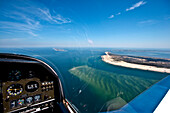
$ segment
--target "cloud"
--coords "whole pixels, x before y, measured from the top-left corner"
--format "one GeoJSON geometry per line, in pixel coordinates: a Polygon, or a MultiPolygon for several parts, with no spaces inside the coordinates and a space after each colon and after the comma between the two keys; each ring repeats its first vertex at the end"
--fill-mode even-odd
{"type": "Polygon", "coordinates": [[[121,13],[120,12],[115,15],[120,15],[121,13]]]}
{"type": "Polygon", "coordinates": [[[36,37],[37,35],[38,37],[38,35],[30,31],[29,33],[28,31],[29,34],[36,37]]]}
{"type": "Polygon", "coordinates": [[[52,24],[62,24],[71,23],[71,19],[70,18],[66,18],[62,16],[62,15],[55,12],[52,8],[50,9],[45,6],[40,4],[40,5],[37,6],[34,2],[22,2],[22,4],[18,4],[12,5],[14,4],[9,4],[11,8],[9,9],[4,9],[0,11],[0,16],[8,18],[6,21],[2,20],[0,20],[0,28],[9,32],[19,32],[21,31],[26,33],[30,35],[35,37],[39,35],[35,33],[38,30],[42,30],[40,29],[44,26],[43,23],[47,24],[45,25],[52,24]]]}
{"type": "Polygon", "coordinates": [[[147,3],[143,1],[139,1],[139,2],[135,4],[131,7],[126,9],[126,11],[134,10],[134,9],[143,5],[147,3]]]}
{"type": "Polygon", "coordinates": [[[65,18],[59,14],[57,14],[53,11],[54,12],[52,16],[52,14],[49,9],[45,8],[47,9],[43,9],[39,8],[37,9],[39,10],[41,14],[39,14],[39,16],[40,18],[49,22],[53,22],[57,24],[71,23],[71,20],[69,18],[65,18]]]}
{"type": "Polygon", "coordinates": [[[87,38],[88,43],[92,45],[94,44],[92,40],[88,39],[87,38]]]}
{"type": "Polygon", "coordinates": [[[111,15],[107,18],[114,18],[114,15],[111,15]]]}
{"type": "Polygon", "coordinates": [[[0,21],[0,26],[1,24],[0,28],[11,30],[12,30],[16,31],[14,30],[18,31],[16,30],[21,31],[26,31],[37,30],[39,28],[38,25],[39,27],[38,23],[33,25],[29,25],[26,23],[13,22],[5,21],[0,21]]]}
{"type": "Polygon", "coordinates": [[[28,14],[21,11],[19,12],[18,10],[14,10],[14,11],[9,10],[7,11],[2,13],[3,15],[4,16],[11,20],[12,18],[12,21],[0,21],[0,28],[2,28],[8,31],[15,32],[25,32],[35,37],[36,36],[38,36],[34,34],[36,33],[33,33],[33,31],[39,30],[41,27],[40,21],[37,20],[32,17],[31,18],[29,14],[28,16],[28,14]]]}
{"type": "Polygon", "coordinates": [[[141,21],[138,23],[142,24],[151,23],[154,21],[152,20],[146,20],[145,21],[141,21]]]}
{"type": "Polygon", "coordinates": [[[159,21],[155,20],[146,20],[138,22],[138,24],[143,25],[150,25],[155,24],[159,21]]]}
{"type": "Polygon", "coordinates": [[[2,21],[0,21],[0,29],[5,29],[9,32],[24,32],[30,34],[30,35],[36,37],[34,36],[38,36],[34,33],[32,32],[35,31],[39,29],[39,23],[38,22],[34,24],[21,23],[17,22],[2,21]]]}
{"type": "MultiPolygon", "coordinates": [[[[143,5],[147,3],[148,2],[140,1],[139,2],[135,4],[129,8],[126,9],[126,11],[134,10],[134,9],[143,5]]],[[[111,15],[107,18],[114,18],[116,16],[121,14],[121,12],[116,13],[115,15],[111,15]]]]}

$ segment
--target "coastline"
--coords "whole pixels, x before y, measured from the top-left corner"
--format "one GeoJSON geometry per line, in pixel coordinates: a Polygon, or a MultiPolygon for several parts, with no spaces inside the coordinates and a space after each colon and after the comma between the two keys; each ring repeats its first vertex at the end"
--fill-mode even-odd
{"type": "Polygon", "coordinates": [[[115,61],[114,58],[113,60],[109,54],[109,52],[105,52],[106,55],[102,55],[101,57],[104,62],[114,65],[125,67],[129,68],[138,69],[152,71],[164,73],[170,73],[170,69],[166,68],[163,68],[154,66],[144,65],[132,63],[130,63],[123,61],[115,61]]]}

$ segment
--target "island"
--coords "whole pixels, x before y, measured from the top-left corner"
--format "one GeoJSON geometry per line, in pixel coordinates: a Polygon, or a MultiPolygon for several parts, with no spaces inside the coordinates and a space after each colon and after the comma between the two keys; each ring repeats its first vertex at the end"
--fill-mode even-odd
{"type": "Polygon", "coordinates": [[[114,65],[130,68],[132,68],[144,70],[153,71],[157,72],[170,73],[170,59],[164,58],[147,57],[143,56],[135,56],[125,55],[121,55],[113,54],[109,52],[105,52],[105,55],[102,55],[101,57],[104,62],[114,65]]]}
{"type": "Polygon", "coordinates": [[[53,50],[58,51],[64,51],[66,50],[62,49],[53,48],[53,50]]]}

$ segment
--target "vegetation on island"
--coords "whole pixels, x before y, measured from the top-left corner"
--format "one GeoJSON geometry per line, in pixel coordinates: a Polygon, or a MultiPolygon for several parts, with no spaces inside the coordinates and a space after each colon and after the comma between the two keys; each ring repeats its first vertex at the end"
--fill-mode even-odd
{"type": "Polygon", "coordinates": [[[160,67],[163,68],[161,67],[166,68],[170,68],[170,59],[164,58],[147,57],[143,56],[138,56],[122,55],[113,54],[109,52],[107,54],[115,61],[125,61],[123,62],[138,64],[152,66],[160,67]]]}

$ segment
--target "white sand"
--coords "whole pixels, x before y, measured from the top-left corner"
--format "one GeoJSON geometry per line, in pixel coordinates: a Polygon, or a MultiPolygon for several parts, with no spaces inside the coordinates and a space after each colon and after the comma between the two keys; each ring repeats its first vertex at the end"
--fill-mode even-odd
{"type": "Polygon", "coordinates": [[[122,61],[113,61],[115,60],[111,58],[111,57],[108,53],[107,51],[106,53],[105,51],[106,55],[101,56],[103,61],[110,64],[124,67],[132,68],[144,70],[153,71],[157,72],[170,73],[170,69],[166,68],[163,68],[154,66],[150,66],[138,64],[130,63],[122,61]]]}

